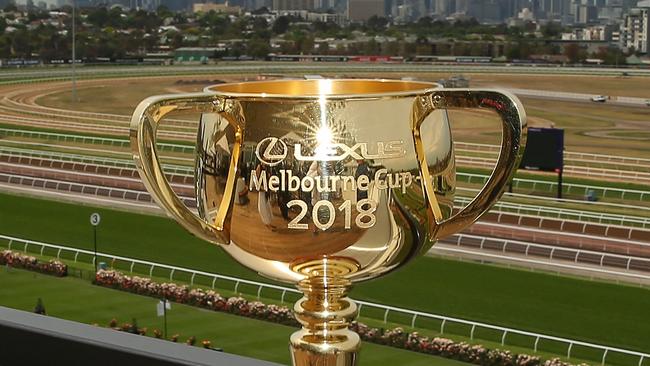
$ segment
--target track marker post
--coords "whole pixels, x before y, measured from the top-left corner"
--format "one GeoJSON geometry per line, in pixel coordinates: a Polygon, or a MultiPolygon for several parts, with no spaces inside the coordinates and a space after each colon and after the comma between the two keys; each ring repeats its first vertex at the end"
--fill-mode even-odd
{"type": "Polygon", "coordinates": [[[99,213],[92,213],[90,216],[90,222],[93,228],[93,240],[94,252],[93,261],[95,273],[96,276],[97,270],[97,265],[98,267],[97,260],[97,227],[101,221],[101,217],[99,213]]]}

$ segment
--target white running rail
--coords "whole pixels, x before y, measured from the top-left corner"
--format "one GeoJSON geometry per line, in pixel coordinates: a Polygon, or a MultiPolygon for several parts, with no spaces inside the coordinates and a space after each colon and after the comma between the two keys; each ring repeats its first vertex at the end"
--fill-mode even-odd
{"type": "MultiPolygon", "coordinates": [[[[564,173],[576,175],[585,175],[591,177],[600,177],[614,179],[628,179],[638,181],[635,183],[650,183],[650,172],[639,171],[639,169],[629,170],[612,169],[573,165],[564,165],[564,173]]],[[[465,156],[458,154],[456,156],[456,163],[460,165],[469,165],[482,167],[492,169],[496,163],[496,159],[492,158],[465,156]]]]}
{"type": "MultiPolygon", "coordinates": [[[[591,190],[599,192],[601,196],[606,196],[616,198],[641,201],[650,199],[650,191],[646,191],[630,189],[625,189],[612,187],[596,186],[591,186],[582,184],[570,183],[563,183],[563,192],[568,193],[579,193],[584,195],[591,190]]],[[[513,187],[523,189],[529,189],[533,191],[540,189],[550,192],[554,192],[557,188],[557,182],[518,178],[512,180],[513,187]]],[[[487,175],[458,172],[457,176],[467,183],[485,183],[489,177],[487,175]]]]}
{"type": "MultiPolygon", "coordinates": [[[[135,168],[133,160],[122,159],[107,157],[75,154],[44,150],[24,149],[5,146],[0,146],[0,155],[30,159],[49,160],[55,162],[64,162],[81,163],[93,165],[98,165],[106,167],[112,167],[135,168]]],[[[182,174],[192,176],[194,171],[193,167],[173,164],[162,164],[165,172],[177,174],[182,174]]]]}
{"type": "MultiPolygon", "coordinates": [[[[67,134],[26,130],[16,129],[0,128],[0,135],[19,137],[46,139],[51,139],[64,142],[73,142],[89,144],[94,144],[115,146],[122,147],[130,147],[130,141],[125,139],[121,139],[67,134]]],[[[168,143],[158,143],[157,146],[163,150],[174,152],[190,153],[194,151],[194,146],[168,143]]]]}
{"type": "MultiPolygon", "coordinates": [[[[594,160],[598,162],[606,161],[607,162],[613,162],[627,164],[650,166],[650,159],[646,158],[641,158],[621,156],[589,153],[565,151],[564,154],[565,159],[585,159],[594,160]]],[[[465,149],[473,151],[478,151],[498,153],[501,147],[498,145],[474,143],[462,142],[454,142],[454,147],[460,149],[465,149]]]]}
{"type": "MultiPolygon", "coordinates": [[[[383,321],[387,324],[389,313],[395,313],[410,316],[410,326],[415,327],[418,318],[435,320],[440,322],[439,334],[444,334],[446,325],[455,324],[461,324],[472,328],[469,333],[470,339],[474,339],[475,329],[487,329],[500,332],[500,341],[502,345],[507,345],[508,335],[517,335],[529,338],[534,351],[543,350],[542,341],[561,343],[567,346],[566,357],[571,358],[571,352],[574,346],[579,346],[602,352],[601,364],[605,365],[607,356],[616,353],[634,357],[639,359],[637,366],[642,366],[644,360],[650,358],[650,354],[571,339],[553,336],[462,319],[390,306],[370,302],[354,300],[359,304],[359,313],[364,308],[373,308],[383,312],[383,321]]],[[[96,256],[109,259],[113,262],[119,261],[129,265],[131,274],[136,264],[149,268],[149,276],[153,275],[154,269],[161,269],[169,271],[169,281],[174,280],[174,274],[183,273],[190,275],[190,284],[194,286],[197,276],[211,280],[211,287],[215,288],[216,281],[228,282],[233,285],[233,291],[237,293],[241,284],[251,285],[257,288],[257,298],[261,297],[262,290],[268,289],[280,292],[280,301],[284,303],[286,294],[301,294],[296,289],[223,275],[163,264],[98,252],[96,256]]],[[[21,246],[20,250],[26,253],[31,249],[32,253],[37,252],[43,256],[46,248],[56,251],[56,257],[61,258],[62,253],[69,253],[74,256],[74,261],[79,260],[79,254],[90,256],[90,260],[93,264],[97,259],[92,251],[24,239],[0,234],[0,239],[6,243],[6,247],[11,250],[17,250],[16,246],[21,246]]],[[[521,347],[521,343],[516,344],[521,347]]]]}
{"type": "MultiPolygon", "coordinates": [[[[458,247],[475,248],[500,252],[505,254],[509,253],[529,257],[542,257],[552,260],[560,260],[597,266],[602,268],[607,267],[614,267],[624,269],[628,271],[634,270],[650,272],[650,259],[648,258],[601,252],[597,251],[554,246],[509,239],[458,233],[441,240],[441,243],[452,244],[458,247]]],[[[603,272],[600,268],[597,272],[638,279],[650,280],[650,276],[637,273],[607,270],[603,272]]],[[[588,267],[580,267],[581,270],[590,271],[595,269],[588,267]]],[[[436,245],[431,251],[436,252],[436,245]]],[[[509,259],[518,259],[508,256],[509,259]]],[[[546,263],[552,265],[554,263],[546,263]]]]}
{"type": "Polygon", "coordinates": [[[73,193],[87,194],[97,196],[104,196],[122,199],[128,199],[143,202],[152,202],[151,198],[148,192],[112,187],[78,183],[58,180],[23,176],[14,174],[0,173],[0,182],[29,186],[28,187],[50,189],[73,193]]]}
{"type": "MultiPolygon", "coordinates": [[[[538,205],[529,205],[502,201],[498,201],[489,212],[500,213],[507,213],[532,216],[542,218],[549,218],[562,219],[583,222],[590,222],[600,224],[606,224],[630,227],[650,228],[650,217],[641,217],[625,215],[612,214],[601,211],[586,211],[538,205]]],[[[455,199],[455,207],[460,208],[465,206],[472,200],[466,197],[458,196],[455,199]]]]}

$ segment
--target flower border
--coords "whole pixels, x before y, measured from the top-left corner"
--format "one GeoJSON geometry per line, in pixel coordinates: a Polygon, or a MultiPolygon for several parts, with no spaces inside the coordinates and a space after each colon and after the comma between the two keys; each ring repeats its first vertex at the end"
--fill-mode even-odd
{"type": "MultiPolygon", "coordinates": [[[[152,297],[163,298],[180,303],[199,307],[211,310],[224,312],[296,327],[300,326],[288,307],[271,304],[267,305],[259,301],[249,301],[239,296],[227,298],[212,290],[205,290],[167,282],[159,283],[145,277],[129,276],[114,270],[101,270],[96,273],[95,284],[102,286],[152,297]]],[[[364,341],[433,355],[483,366],[575,366],[556,358],[543,361],[540,357],[523,354],[514,354],[507,350],[489,349],[481,345],[473,345],[463,342],[456,342],[449,339],[437,337],[433,338],[424,337],[415,332],[405,332],[401,327],[385,330],[371,327],[356,321],[350,325],[350,329],[358,333],[364,341]]],[[[586,363],[578,366],[588,366],[586,363]]]]}
{"type": "Polygon", "coordinates": [[[0,265],[4,265],[11,267],[19,268],[60,277],[68,276],[68,266],[59,260],[53,259],[47,262],[42,262],[32,256],[9,250],[0,251],[0,265]]]}

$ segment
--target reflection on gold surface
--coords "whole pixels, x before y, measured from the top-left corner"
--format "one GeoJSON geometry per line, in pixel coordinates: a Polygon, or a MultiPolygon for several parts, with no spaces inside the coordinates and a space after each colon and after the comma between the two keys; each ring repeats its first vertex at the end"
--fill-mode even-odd
{"type": "Polygon", "coordinates": [[[354,95],[391,94],[408,92],[413,93],[421,93],[438,85],[426,82],[400,81],[391,80],[341,79],[336,80],[328,79],[321,79],[317,80],[279,80],[241,83],[221,84],[209,87],[208,90],[226,95],[235,94],[257,94],[262,97],[271,96],[303,97],[316,96],[322,96],[326,97],[346,95],[354,95]]]}
{"type": "Polygon", "coordinates": [[[131,126],[131,138],[136,164],[148,190],[169,215],[194,234],[221,247],[239,262],[267,277],[295,284],[305,295],[294,307],[295,316],[304,327],[290,338],[292,357],[295,365],[352,365],[356,360],[360,338],[347,328],[359,309],[346,296],[352,283],[374,278],[394,270],[427,251],[437,239],[461,230],[487,211],[498,198],[514,172],[525,140],[525,114],[516,97],[495,91],[444,90],[431,83],[380,80],[282,80],[261,82],[217,85],[200,94],[155,97],[145,100],[135,111],[131,126]],[[465,209],[452,216],[454,192],[456,184],[453,145],[446,110],[461,108],[495,111],[502,120],[503,144],[496,168],[485,187],[465,209]],[[174,195],[161,169],[155,146],[156,126],[166,114],[175,110],[202,113],[197,139],[196,161],[197,216],[174,195]]]}

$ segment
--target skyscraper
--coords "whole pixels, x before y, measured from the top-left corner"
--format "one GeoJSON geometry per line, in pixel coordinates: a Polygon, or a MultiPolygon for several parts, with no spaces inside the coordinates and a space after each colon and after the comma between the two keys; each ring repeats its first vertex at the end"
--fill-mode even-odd
{"type": "Polygon", "coordinates": [[[315,9],[315,0],[273,0],[272,5],[272,9],[277,11],[286,10],[311,10],[315,9]]]}
{"type": "Polygon", "coordinates": [[[440,16],[447,16],[452,13],[453,13],[455,6],[451,6],[456,4],[454,0],[434,0],[433,3],[433,13],[440,16]]]}
{"type": "Polygon", "coordinates": [[[383,17],[386,15],[385,11],[384,0],[348,0],[348,18],[352,21],[365,21],[374,15],[383,17]]]}

